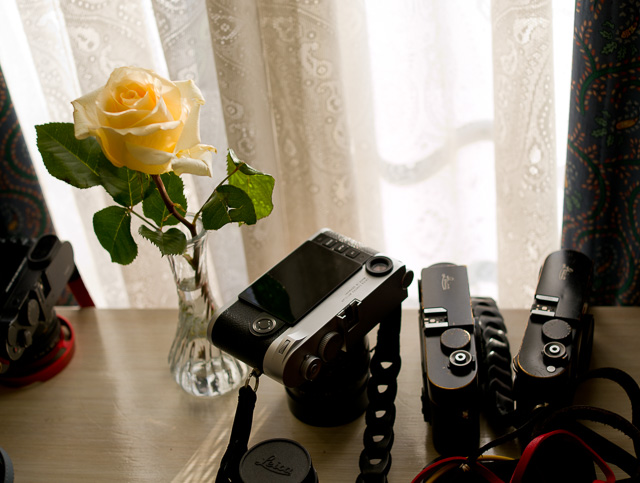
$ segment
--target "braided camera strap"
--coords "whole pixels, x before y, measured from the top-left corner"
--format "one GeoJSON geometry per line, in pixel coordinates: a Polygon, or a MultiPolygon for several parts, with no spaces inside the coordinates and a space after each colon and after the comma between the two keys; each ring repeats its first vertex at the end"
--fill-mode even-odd
{"type": "Polygon", "coordinates": [[[394,439],[393,427],[395,420],[396,410],[394,402],[397,392],[397,377],[401,367],[400,348],[401,306],[397,306],[379,325],[376,348],[370,363],[370,378],[368,384],[367,391],[369,402],[365,417],[366,427],[363,437],[364,448],[361,453],[359,461],[360,473],[357,479],[357,483],[386,483],[391,464],[391,450],[394,439]]]}

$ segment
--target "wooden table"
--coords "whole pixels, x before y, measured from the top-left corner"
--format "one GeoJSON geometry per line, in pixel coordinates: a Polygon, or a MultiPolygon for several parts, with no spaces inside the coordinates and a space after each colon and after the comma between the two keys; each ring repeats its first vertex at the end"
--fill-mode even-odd
{"type": "MultiPolygon", "coordinates": [[[[194,482],[214,481],[220,459],[226,447],[237,400],[237,392],[212,399],[200,399],[182,392],[169,375],[167,356],[177,322],[177,312],[170,310],[108,310],[59,308],[58,313],[69,319],[76,331],[77,343],[76,353],[66,369],[49,381],[18,389],[0,388],[0,445],[13,459],[16,482],[85,482],[89,481],[194,482]]],[[[296,440],[308,449],[321,482],[354,482],[358,473],[358,457],[362,447],[363,418],[338,428],[319,428],[302,424],[289,412],[283,387],[265,377],[261,377],[250,445],[279,436],[296,440]]],[[[402,353],[403,362],[397,399],[396,437],[392,452],[393,464],[389,477],[390,482],[409,482],[425,464],[436,457],[420,408],[421,376],[416,310],[404,310],[403,316],[402,353]]],[[[640,360],[637,349],[640,326],[640,308],[593,308],[596,324],[592,367],[616,366],[640,379],[640,360]]],[[[628,416],[628,403],[622,392],[612,386],[603,391],[596,385],[579,396],[587,402],[597,404],[628,416]]],[[[527,319],[527,310],[503,310],[509,331],[512,354],[517,352],[527,319]]],[[[483,442],[492,436],[483,428],[483,442]]]]}

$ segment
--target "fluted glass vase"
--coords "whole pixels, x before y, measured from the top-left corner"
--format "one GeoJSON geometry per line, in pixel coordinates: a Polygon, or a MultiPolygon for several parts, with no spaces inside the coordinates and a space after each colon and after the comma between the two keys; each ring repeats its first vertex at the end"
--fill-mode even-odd
{"type": "Polygon", "coordinates": [[[197,236],[188,240],[186,250],[180,255],[168,256],[176,285],[179,305],[179,313],[177,329],[168,357],[171,372],[176,381],[187,393],[197,396],[211,397],[225,394],[243,383],[248,373],[248,369],[246,365],[215,347],[207,338],[207,328],[216,306],[209,284],[206,258],[208,234],[206,230],[200,230],[197,236]]]}

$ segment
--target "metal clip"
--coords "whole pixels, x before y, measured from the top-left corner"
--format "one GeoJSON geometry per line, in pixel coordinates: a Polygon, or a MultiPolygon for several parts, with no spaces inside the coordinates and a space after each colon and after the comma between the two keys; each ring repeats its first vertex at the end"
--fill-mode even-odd
{"type": "Polygon", "coordinates": [[[261,374],[261,373],[258,369],[254,368],[250,373],[247,378],[245,382],[244,387],[248,387],[250,383],[251,377],[255,378],[255,386],[252,388],[255,394],[257,392],[259,384],[259,378],[261,374]]]}

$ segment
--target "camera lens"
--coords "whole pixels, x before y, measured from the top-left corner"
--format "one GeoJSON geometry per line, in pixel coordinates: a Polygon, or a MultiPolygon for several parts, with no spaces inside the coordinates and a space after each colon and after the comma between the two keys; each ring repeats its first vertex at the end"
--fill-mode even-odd
{"type": "Polygon", "coordinates": [[[367,271],[372,275],[377,276],[382,276],[388,274],[393,268],[393,262],[387,257],[378,255],[369,259],[366,263],[365,267],[367,271]]]}

